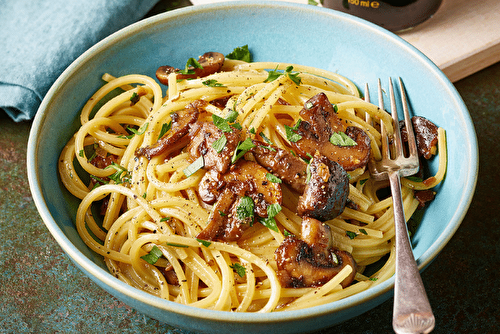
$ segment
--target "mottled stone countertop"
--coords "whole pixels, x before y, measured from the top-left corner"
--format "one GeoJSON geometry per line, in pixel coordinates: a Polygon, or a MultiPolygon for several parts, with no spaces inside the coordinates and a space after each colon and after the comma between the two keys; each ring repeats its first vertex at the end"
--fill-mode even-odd
{"type": "MultiPolygon", "coordinates": [[[[0,109],[0,333],[185,333],[180,330],[152,319],[127,306],[110,295],[81,273],[63,252],[52,237],[39,216],[30,193],[26,171],[26,151],[31,122],[15,123],[0,109]]],[[[462,224],[447,246],[422,275],[436,318],[436,328],[434,333],[500,333],[500,280],[498,274],[500,266],[500,223],[499,219],[500,205],[499,179],[500,144],[500,62],[455,83],[471,114],[477,133],[480,154],[479,175],[475,196],[462,224]]],[[[354,319],[317,333],[391,333],[392,300],[388,300],[378,307],[354,319]]]]}

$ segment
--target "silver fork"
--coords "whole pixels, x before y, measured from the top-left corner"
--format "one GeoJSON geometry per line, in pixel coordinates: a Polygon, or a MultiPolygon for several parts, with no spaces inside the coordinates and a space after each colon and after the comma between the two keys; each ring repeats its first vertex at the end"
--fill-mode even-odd
{"type": "MultiPolygon", "coordinates": [[[[435,319],[422,282],[409,240],[402,201],[400,177],[409,176],[419,172],[419,162],[415,137],[411,120],[409,113],[407,99],[401,78],[398,79],[403,109],[405,125],[407,130],[409,154],[405,158],[402,142],[392,79],[389,79],[389,93],[394,132],[391,146],[385,127],[381,123],[382,145],[382,160],[371,159],[369,166],[370,173],[374,179],[379,180],[389,179],[393,202],[395,226],[396,261],[396,273],[394,295],[393,320],[393,328],[396,333],[429,333],[434,329],[435,319]]],[[[378,83],[378,93],[379,107],[384,110],[383,93],[379,78],[378,83]]],[[[370,101],[368,85],[365,87],[365,100],[370,101]]],[[[367,115],[367,121],[371,121],[367,115]]]]}

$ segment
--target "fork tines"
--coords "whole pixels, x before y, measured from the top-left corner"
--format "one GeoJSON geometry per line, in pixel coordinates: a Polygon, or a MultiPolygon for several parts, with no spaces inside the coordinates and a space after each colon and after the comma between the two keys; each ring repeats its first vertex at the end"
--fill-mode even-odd
{"type": "MultiPolygon", "coordinates": [[[[382,121],[381,124],[382,159],[378,161],[372,161],[370,164],[370,171],[375,178],[386,178],[386,173],[397,170],[400,176],[408,176],[417,173],[419,168],[416,141],[410,116],[407,98],[402,80],[398,78],[402,106],[405,125],[408,136],[408,156],[404,156],[403,142],[399,125],[398,111],[393,84],[393,80],[389,77],[389,93],[391,114],[393,121],[394,134],[388,135],[382,121]]],[[[380,108],[385,110],[384,97],[384,91],[382,88],[381,81],[379,78],[378,83],[378,99],[380,108]]],[[[369,102],[370,96],[367,84],[365,90],[365,100],[369,102]]],[[[372,120],[367,116],[367,122],[372,120]]]]}

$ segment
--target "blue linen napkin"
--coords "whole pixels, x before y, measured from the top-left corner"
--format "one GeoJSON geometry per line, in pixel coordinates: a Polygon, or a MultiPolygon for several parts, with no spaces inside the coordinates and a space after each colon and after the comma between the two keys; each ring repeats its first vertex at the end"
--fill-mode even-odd
{"type": "Polygon", "coordinates": [[[57,78],[72,61],[97,42],[116,31],[144,17],[159,0],[0,0],[0,107],[15,121],[29,120],[33,118],[44,96],[57,78]]]}

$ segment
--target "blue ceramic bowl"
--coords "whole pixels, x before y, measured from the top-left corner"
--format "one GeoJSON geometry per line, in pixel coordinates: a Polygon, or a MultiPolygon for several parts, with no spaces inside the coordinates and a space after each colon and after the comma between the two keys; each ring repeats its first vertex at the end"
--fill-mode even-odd
{"type": "MultiPolygon", "coordinates": [[[[421,269],[430,264],[457,230],[467,210],[474,192],[478,167],[478,151],[474,128],[466,107],[454,87],[437,67],[417,50],[395,35],[360,19],[327,9],[306,5],[265,2],[233,2],[186,8],[169,12],[137,23],[116,33],[97,44],[76,60],[57,80],[44,99],[34,121],[28,145],[28,175],[35,203],[47,227],[63,249],[82,271],[109,293],[147,315],[169,324],[197,332],[240,333],[258,332],[289,333],[310,331],[335,324],[356,316],[380,304],[392,295],[393,279],[354,296],[329,304],[298,311],[277,312],[269,314],[239,314],[198,309],[159,299],[129,286],[109,274],[101,258],[89,250],[79,237],[74,224],[77,202],[64,188],[58,176],[57,161],[62,148],[77,128],[79,112],[85,102],[101,85],[101,76],[105,71],[117,76],[133,73],[139,73],[154,76],[156,68],[166,62],[183,66],[187,58],[208,51],[218,51],[227,55],[235,47],[248,44],[256,61],[279,61],[309,65],[337,72],[350,78],[360,86],[367,82],[375,86],[377,78],[403,77],[413,112],[430,119],[447,130],[448,148],[448,169],[445,181],[439,186],[437,198],[427,209],[422,222],[414,237],[414,253],[421,269]]],[[[430,166],[432,171],[436,170],[435,163],[430,166]]]]}

